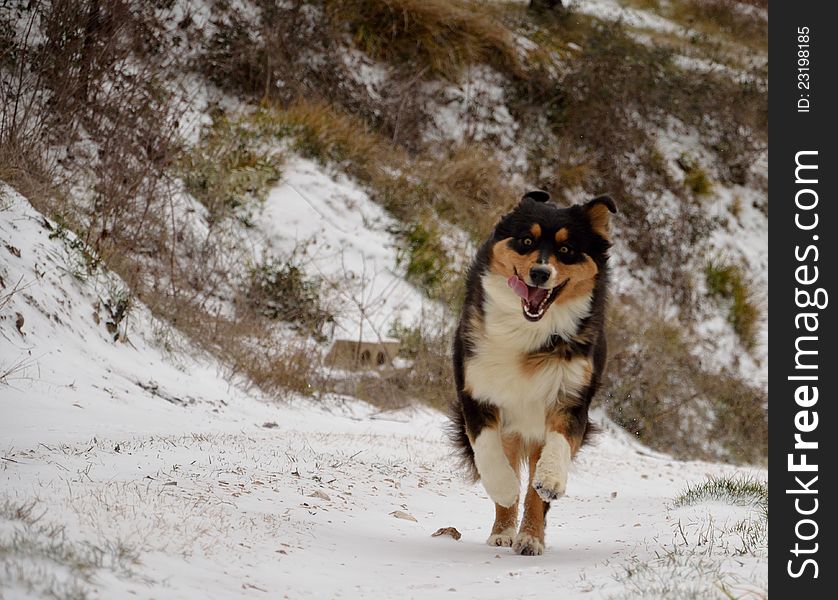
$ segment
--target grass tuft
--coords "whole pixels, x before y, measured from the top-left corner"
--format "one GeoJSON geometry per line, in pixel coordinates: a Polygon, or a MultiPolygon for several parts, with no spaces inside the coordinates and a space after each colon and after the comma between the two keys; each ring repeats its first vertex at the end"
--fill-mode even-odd
{"type": "Polygon", "coordinates": [[[710,261],[705,268],[705,279],[709,295],[729,302],[728,315],[728,321],[746,349],[751,350],[755,347],[760,315],[760,311],[753,299],[753,293],[741,267],[724,261],[710,261]]]}
{"type": "Polygon", "coordinates": [[[484,6],[465,0],[325,0],[325,7],[335,27],[348,28],[356,45],[368,55],[387,62],[414,66],[420,73],[430,77],[436,76],[455,81],[465,69],[474,64],[489,63],[508,73],[523,75],[524,71],[509,30],[502,24],[493,20],[484,6]]]}
{"type": "Polygon", "coordinates": [[[721,501],[740,506],[757,507],[767,520],[768,514],[768,482],[749,475],[741,474],[736,476],[719,477],[709,476],[706,481],[698,484],[690,485],[673,500],[673,507],[689,506],[708,501],[721,501]]]}

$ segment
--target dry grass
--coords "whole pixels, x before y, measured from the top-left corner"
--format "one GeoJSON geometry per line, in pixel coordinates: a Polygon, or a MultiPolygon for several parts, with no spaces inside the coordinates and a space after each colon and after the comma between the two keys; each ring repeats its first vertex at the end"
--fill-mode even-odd
{"type": "Polygon", "coordinates": [[[401,340],[400,357],[409,361],[409,365],[401,368],[388,368],[378,371],[369,371],[361,374],[350,391],[357,397],[385,409],[401,408],[418,402],[442,410],[446,409],[454,395],[454,385],[451,358],[451,350],[453,331],[448,320],[426,319],[414,327],[406,327],[396,324],[390,332],[392,336],[401,340]]]}
{"type": "Polygon", "coordinates": [[[604,406],[615,422],[634,434],[645,444],[680,458],[701,458],[757,464],[763,464],[767,455],[768,429],[766,392],[745,383],[730,370],[711,371],[693,354],[685,331],[676,323],[651,314],[641,306],[634,304],[629,306],[619,305],[612,308],[609,320],[616,325],[609,328],[609,365],[601,399],[604,406]]]}
{"type": "Polygon", "coordinates": [[[490,12],[477,3],[464,0],[324,0],[326,10],[335,27],[341,30],[348,28],[356,45],[369,55],[389,63],[408,64],[429,77],[437,76],[455,81],[468,66],[483,63],[492,64],[502,71],[521,77],[526,72],[517,53],[510,31],[502,24],[491,18],[490,12]]]}
{"type": "Polygon", "coordinates": [[[741,0],[673,0],[663,15],[709,36],[721,36],[729,39],[737,44],[761,51],[766,49],[768,37],[768,19],[743,9],[741,0]]]}
{"type": "Polygon", "coordinates": [[[312,342],[300,337],[285,336],[281,341],[270,334],[276,327],[274,322],[251,308],[243,297],[235,317],[225,317],[214,313],[195,300],[153,292],[141,295],[152,312],[183,334],[199,348],[216,356],[226,366],[229,379],[244,377],[243,383],[251,383],[267,393],[282,398],[292,393],[311,395],[322,389],[322,383],[320,354],[312,342]]]}

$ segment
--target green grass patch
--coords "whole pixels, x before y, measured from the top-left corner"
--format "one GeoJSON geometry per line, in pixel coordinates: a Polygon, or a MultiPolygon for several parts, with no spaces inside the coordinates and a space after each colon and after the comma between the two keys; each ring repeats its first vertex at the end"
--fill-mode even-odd
{"type": "Polygon", "coordinates": [[[720,501],[739,506],[757,507],[767,520],[768,514],[768,482],[749,475],[739,475],[721,477],[708,476],[707,480],[698,484],[688,485],[673,501],[673,507],[689,506],[708,501],[720,501]]]}
{"type": "Polygon", "coordinates": [[[678,160],[679,165],[685,173],[684,178],[684,186],[695,196],[704,196],[709,195],[712,191],[712,183],[707,173],[696,160],[688,156],[682,155],[678,160]]]}
{"type": "Polygon", "coordinates": [[[754,348],[756,341],[760,312],[756,304],[753,300],[753,294],[742,267],[734,264],[722,261],[710,261],[705,268],[705,278],[708,294],[712,297],[720,298],[729,302],[728,315],[727,319],[744,346],[750,351],[754,348]]]}
{"type": "Polygon", "coordinates": [[[327,340],[326,328],[335,321],[335,315],[324,306],[324,285],[321,280],[308,277],[292,257],[283,259],[269,257],[251,268],[249,284],[246,295],[250,308],[270,320],[281,320],[289,323],[298,330],[320,341],[327,340]]]}

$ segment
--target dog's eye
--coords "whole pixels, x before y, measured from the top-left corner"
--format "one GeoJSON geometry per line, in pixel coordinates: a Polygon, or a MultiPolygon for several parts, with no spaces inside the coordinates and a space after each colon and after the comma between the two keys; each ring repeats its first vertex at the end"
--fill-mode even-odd
{"type": "Polygon", "coordinates": [[[568,253],[570,250],[568,246],[564,245],[559,248],[559,252],[562,253],[568,253]]]}
{"type": "Polygon", "coordinates": [[[526,246],[531,246],[533,242],[531,238],[524,238],[522,241],[523,245],[526,246]]]}

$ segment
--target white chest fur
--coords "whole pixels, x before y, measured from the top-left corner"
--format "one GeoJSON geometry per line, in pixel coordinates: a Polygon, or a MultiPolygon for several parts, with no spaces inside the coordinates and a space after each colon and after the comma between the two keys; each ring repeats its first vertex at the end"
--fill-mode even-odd
{"type": "Polygon", "coordinates": [[[485,293],[485,319],[482,329],[473,339],[475,354],[465,362],[465,384],[476,399],[492,403],[501,408],[502,428],[506,431],[519,433],[524,439],[539,440],[544,439],[546,411],[562,397],[577,392],[586,384],[590,364],[588,359],[582,357],[568,361],[548,361],[539,369],[524,369],[524,359],[527,354],[539,350],[555,332],[564,337],[570,337],[576,330],[580,321],[590,313],[590,296],[551,306],[541,320],[533,323],[524,319],[519,298],[508,288],[503,276],[487,275],[483,281],[485,293]]]}

